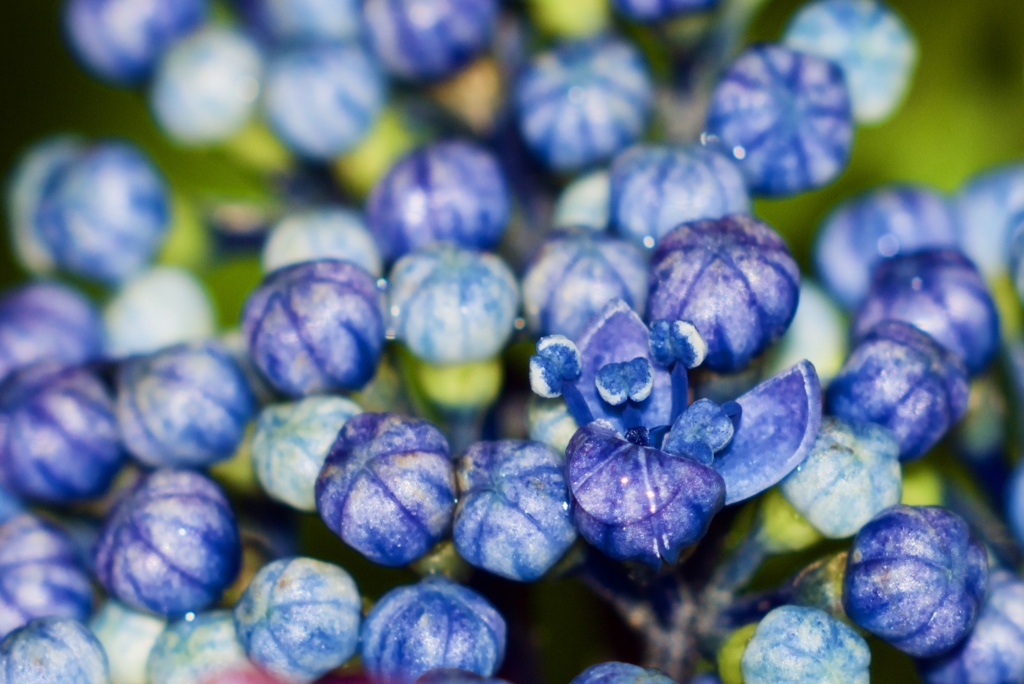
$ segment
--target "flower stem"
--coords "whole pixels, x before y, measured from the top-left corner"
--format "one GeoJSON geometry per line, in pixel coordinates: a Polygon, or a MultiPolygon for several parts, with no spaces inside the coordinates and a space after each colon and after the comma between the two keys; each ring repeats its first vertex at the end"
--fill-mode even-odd
{"type": "Polygon", "coordinates": [[[587,425],[594,420],[592,413],[581,392],[575,383],[567,383],[563,384],[562,395],[570,412],[579,427],[587,425]]]}
{"type": "Polygon", "coordinates": [[[671,372],[672,404],[670,425],[674,424],[675,421],[683,412],[687,407],[689,387],[688,373],[686,367],[681,363],[675,363],[671,372]]]}

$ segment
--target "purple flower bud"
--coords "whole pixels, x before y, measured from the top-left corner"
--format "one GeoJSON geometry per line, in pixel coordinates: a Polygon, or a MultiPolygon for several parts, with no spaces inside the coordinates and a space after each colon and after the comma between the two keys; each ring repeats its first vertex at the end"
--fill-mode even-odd
{"type": "Polygon", "coordinates": [[[485,48],[495,29],[499,11],[498,0],[367,0],[364,6],[364,18],[371,42],[380,61],[393,75],[410,80],[432,80],[441,78],[453,73],[469,63],[485,48]]]}
{"type": "Polygon", "coordinates": [[[363,665],[367,672],[383,681],[407,684],[428,671],[440,668],[457,668],[490,677],[500,666],[505,654],[507,628],[504,620],[488,601],[472,590],[440,577],[432,577],[413,585],[397,587],[381,597],[363,623],[361,652],[363,665]],[[448,638],[438,638],[445,633],[448,638]]]}
{"type": "Polygon", "coordinates": [[[999,319],[996,306],[978,270],[961,252],[949,249],[923,251],[896,257],[883,262],[876,268],[870,290],[856,317],[853,328],[855,336],[863,335],[881,321],[887,319],[904,321],[927,333],[941,345],[964,361],[970,375],[975,375],[985,369],[996,353],[999,341],[999,319]]]}
{"type": "Polygon", "coordinates": [[[405,565],[420,557],[443,538],[451,525],[456,499],[455,479],[447,440],[436,427],[427,421],[382,413],[362,413],[348,420],[327,457],[316,484],[317,509],[327,526],[347,543],[375,563],[391,566],[405,565]]]}
{"type": "Polygon", "coordinates": [[[922,455],[936,443],[966,412],[969,389],[965,367],[959,359],[941,347],[929,336],[911,325],[898,321],[883,321],[862,337],[841,371],[827,388],[826,409],[832,414],[850,421],[876,423],[891,430],[899,442],[901,460],[912,460],[922,455]]]}
{"type": "Polygon", "coordinates": [[[6,292],[0,300],[0,381],[17,368],[39,361],[51,360],[73,365],[98,358],[103,352],[103,324],[98,312],[89,300],[75,290],[59,284],[42,282],[28,285],[6,292]]]}
{"type": "Polygon", "coordinates": [[[648,68],[639,52],[629,43],[612,38],[601,37],[567,44],[538,56],[523,70],[513,93],[522,135],[527,145],[547,166],[560,171],[579,169],[608,158],[635,142],[643,132],[653,105],[654,91],[648,68]]]}
{"type": "Polygon", "coordinates": [[[869,289],[874,268],[886,259],[922,249],[957,246],[959,237],[958,221],[954,208],[948,199],[931,189],[919,186],[898,185],[881,187],[840,203],[830,213],[820,228],[814,251],[815,266],[823,284],[844,306],[852,309],[860,304],[869,289]]]}
{"type": "Polygon", "coordinates": [[[97,497],[106,491],[121,467],[124,457],[111,393],[95,373],[85,368],[68,368],[57,362],[47,362],[30,366],[15,373],[0,388],[0,482],[13,493],[25,498],[61,503],[97,497]]]}
{"type": "Polygon", "coordinates": [[[303,263],[279,269],[269,274],[247,300],[243,313],[243,329],[253,361],[267,379],[279,390],[293,397],[335,390],[352,390],[361,388],[374,375],[384,342],[384,325],[381,294],[373,277],[354,264],[331,259],[303,263]]]}
{"type": "Polygon", "coordinates": [[[525,317],[531,330],[539,334],[562,334],[575,339],[590,321],[608,302],[619,298],[641,313],[646,300],[648,283],[648,268],[645,256],[640,249],[624,241],[601,235],[577,234],[560,234],[548,239],[523,276],[523,293],[525,317]]]}
{"type": "Polygon", "coordinates": [[[910,655],[923,658],[942,654],[962,640],[973,627],[986,592],[988,560],[984,548],[972,535],[963,519],[944,508],[897,505],[884,510],[863,527],[854,540],[848,558],[843,590],[843,604],[847,614],[858,625],[910,655]]]}
{"type": "Polygon", "coordinates": [[[770,226],[752,217],[737,215],[714,221],[700,221],[679,226],[659,242],[653,256],[647,314],[650,320],[685,320],[694,325],[708,345],[706,365],[713,370],[727,372],[740,370],[784,333],[795,314],[799,293],[799,269],[784,241],[770,226]]]}
{"type": "Polygon", "coordinates": [[[241,560],[241,548],[236,518],[227,499],[217,485],[205,476],[191,471],[160,470],[142,478],[131,490],[124,493],[107,518],[95,547],[94,564],[97,579],[110,594],[132,607],[168,616],[177,616],[202,609],[214,603],[239,572],[241,560]]]}
{"type": "Polygon", "coordinates": [[[393,261],[412,251],[435,242],[450,242],[468,249],[490,249],[498,244],[506,228],[511,210],[509,191],[505,177],[496,157],[488,150],[467,140],[451,140],[428,145],[412,152],[399,160],[375,186],[367,203],[367,222],[386,260],[393,261]]]}
{"type": "Polygon", "coordinates": [[[569,512],[569,498],[561,455],[548,446],[537,442],[505,440],[475,443],[457,463],[460,498],[455,517],[453,537],[459,554],[473,565],[510,579],[521,581],[533,581],[540,578],[565,552],[577,537],[569,512]]]}
{"type": "Polygon", "coordinates": [[[0,526],[0,605],[0,639],[34,619],[42,617],[65,617],[82,621],[87,620],[91,611],[92,591],[88,574],[81,564],[75,548],[68,536],[52,525],[32,515],[24,514],[15,517],[0,526]]]}
{"type": "Polygon", "coordinates": [[[765,43],[748,48],[726,70],[712,96],[707,119],[707,133],[736,159],[752,190],[765,195],[788,195],[816,188],[831,182],[848,164],[853,138],[851,103],[843,73],[837,65],[825,59],[792,50],[779,44],[765,43]]]}

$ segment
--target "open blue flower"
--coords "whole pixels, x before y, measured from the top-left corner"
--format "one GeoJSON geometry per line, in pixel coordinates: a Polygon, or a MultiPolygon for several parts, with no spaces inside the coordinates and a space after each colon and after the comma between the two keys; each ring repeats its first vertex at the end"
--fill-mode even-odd
{"type": "Polygon", "coordinates": [[[757,386],[734,401],[719,405],[707,399],[689,404],[687,369],[703,362],[709,346],[691,322],[658,320],[648,328],[622,300],[613,301],[591,320],[575,344],[563,336],[543,337],[531,362],[531,384],[536,394],[548,398],[562,396],[578,428],[566,450],[573,518],[582,536],[611,557],[660,565],[663,560],[674,564],[683,548],[699,540],[722,505],[742,501],[774,485],[802,462],[813,446],[821,420],[821,391],[813,366],[805,361],[757,386]]]}

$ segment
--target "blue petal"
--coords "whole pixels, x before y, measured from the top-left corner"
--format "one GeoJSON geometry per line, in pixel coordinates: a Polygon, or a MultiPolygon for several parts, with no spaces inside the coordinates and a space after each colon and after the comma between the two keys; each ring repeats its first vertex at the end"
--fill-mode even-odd
{"type": "Polygon", "coordinates": [[[687,408],[677,419],[665,439],[663,449],[673,453],[689,453],[693,448],[685,446],[694,443],[703,443],[713,452],[718,452],[724,449],[732,440],[734,432],[733,422],[721,406],[708,399],[700,399],[687,408]]]}
{"type": "Polygon", "coordinates": [[[821,422],[821,388],[815,369],[809,361],[803,361],[790,369],[760,384],[737,399],[742,414],[731,443],[718,457],[713,466],[726,481],[726,505],[747,499],[775,485],[801,463],[813,447],[821,422]]]}
{"type": "MultiPolygon", "coordinates": [[[[621,411],[603,402],[598,394],[595,381],[598,370],[607,364],[628,361],[638,358],[650,359],[649,332],[638,315],[622,300],[614,300],[608,304],[602,312],[592,320],[582,334],[577,343],[583,362],[583,367],[579,383],[579,388],[595,419],[605,419],[620,433],[625,429],[621,411]]],[[[650,396],[638,405],[641,421],[644,426],[655,427],[669,424],[671,417],[671,377],[665,369],[654,367],[652,371],[652,390],[650,396]]]]}
{"type": "Polygon", "coordinates": [[[620,437],[605,424],[595,422],[578,430],[567,448],[568,481],[572,498],[573,518],[582,537],[613,559],[643,562],[656,568],[664,561],[675,563],[682,549],[696,542],[704,535],[711,520],[724,503],[724,482],[714,471],[689,459],[675,457],[662,451],[628,442],[620,437]]]}

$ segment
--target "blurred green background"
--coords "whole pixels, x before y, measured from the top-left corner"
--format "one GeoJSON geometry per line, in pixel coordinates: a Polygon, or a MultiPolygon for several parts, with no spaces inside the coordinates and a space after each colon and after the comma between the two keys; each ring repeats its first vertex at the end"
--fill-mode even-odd
{"type": "MultiPolygon", "coordinates": [[[[1000,163],[1024,160],[1024,3],[1019,0],[890,0],[919,38],[920,60],[910,93],[895,117],[881,126],[858,129],[852,163],[839,180],[827,188],[792,199],[757,202],[757,212],[786,236],[805,267],[815,227],[835,202],[865,188],[892,181],[921,182],[951,192],[974,173],[1000,163]]],[[[59,20],[60,0],[7,0],[0,7],[0,172],[6,177],[20,153],[37,138],[56,132],[75,132],[91,137],[117,136],[132,139],[150,153],[180,195],[197,201],[210,196],[243,199],[260,195],[261,182],[224,152],[183,150],[166,140],[155,127],[142,94],[105,86],[82,73],[62,45],[59,20]]],[[[609,632],[600,626],[609,615],[582,587],[568,581],[541,585],[528,593],[529,605],[541,624],[531,638],[545,651],[544,671],[549,682],[565,682],[596,658],[622,652],[625,630],[609,632]]],[[[231,283],[218,297],[222,322],[234,324],[242,299],[259,273],[235,260],[201,272],[208,283],[231,283]]],[[[328,547],[317,547],[317,555],[343,558],[357,576],[367,577],[371,595],[405,575],[376,570],[344,550],[338,540],[327,540],[328,547]]],[[[800,0],[769,0],[751,30],[751,40],[772,40],[778,35],[800,0]]],[[[876,648],[874,682],[915,681],[910,662],[887,648],[876,648]]],[[[23,277],[6,247],[0,250],[0,286],[17,281],[23,277]]]]}

